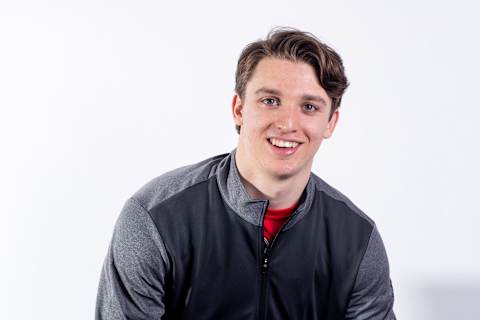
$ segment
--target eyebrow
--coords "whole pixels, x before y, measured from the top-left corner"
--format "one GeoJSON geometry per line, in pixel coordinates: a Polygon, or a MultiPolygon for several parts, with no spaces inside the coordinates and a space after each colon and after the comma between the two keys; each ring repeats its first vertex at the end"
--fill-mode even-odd
{"type": "MultiPolygon", "coordinates": [[[[319,102],[325,106],[327,105],[327,103],[324,98],[320,97],[322,96],[308,94],[304,94],[302,97],[303,100],[314,101],[319,102]]],[[[281,92],[278,90],[270,88],[264,87],[262,87],[255,91],[255,95],[257,95],[261,93],[274,95],[281,96],[281,92]]]]}

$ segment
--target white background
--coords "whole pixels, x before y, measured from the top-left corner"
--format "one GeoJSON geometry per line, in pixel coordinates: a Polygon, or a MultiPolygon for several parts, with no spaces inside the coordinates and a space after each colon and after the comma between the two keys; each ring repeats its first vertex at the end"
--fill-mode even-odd
{"type": "Polygon", "coordinates": [[[388,252],[396,297],[395,309],[399,319],[475,319],[480,299],[479,214],[479,103],[480,47],[478,39],[478,6],[475,1],[280,1],[193,2],[130,1],[1,1],[0,6],[0,135],[1,142],[0,191],[2,201],[0,221],[0,319],[93,319],[98,279],[115,221],[125,200],[145,182],[165,171],[234,149],[237,137],[230,114],[236,60],[245,44],[265,36],[272,26],[287,25],[310,31],[335,48],[343,58],[351,85],[343,100],[340,121],[333,138],[323,143],[313,170],[344,193],[377,222],[388,252]]]}

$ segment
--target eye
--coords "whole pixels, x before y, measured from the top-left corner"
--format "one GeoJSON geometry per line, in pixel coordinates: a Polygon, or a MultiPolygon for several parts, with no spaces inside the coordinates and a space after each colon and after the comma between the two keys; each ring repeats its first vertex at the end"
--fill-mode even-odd
{"type": "Polygon", "coordinates": [[[305,104],[303,107],[303,109],[307,112],[313,112],[319,109],[318,108],[318,107],[312,104],[305,104]]]}
{"type": "Polygon", "coordinates": [[[280,103],[278,99],[270,97],[266,98],[265,98],[260,101],[267,105],[278,106],[280,103]]]}

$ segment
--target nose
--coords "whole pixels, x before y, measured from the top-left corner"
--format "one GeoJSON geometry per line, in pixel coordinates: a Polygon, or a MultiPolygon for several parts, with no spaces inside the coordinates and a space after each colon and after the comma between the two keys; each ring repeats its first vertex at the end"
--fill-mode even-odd
{"type": "Polygon", "coordinates": [[[283,108],[279,108],[277,116],[275,120],[275,128],[283,133],[288,132],[294,132],[297,130],[298,122],[298,116],[293,107],[286,107],[286,106],[283,108]]]}

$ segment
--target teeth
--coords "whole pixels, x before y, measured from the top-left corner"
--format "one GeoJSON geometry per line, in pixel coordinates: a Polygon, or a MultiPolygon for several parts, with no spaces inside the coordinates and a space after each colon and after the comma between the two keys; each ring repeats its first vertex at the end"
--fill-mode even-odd
{"type": "Polygon", "coordinates": [[[270,139],[271,144],[277,146],[277,147],[288,148],[294,148],[299,144],[296,142],[287,141],[271,138],[273,139],[270,139]]]}

